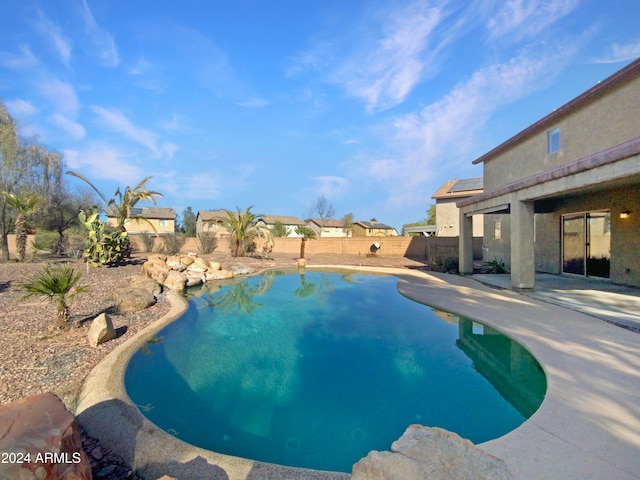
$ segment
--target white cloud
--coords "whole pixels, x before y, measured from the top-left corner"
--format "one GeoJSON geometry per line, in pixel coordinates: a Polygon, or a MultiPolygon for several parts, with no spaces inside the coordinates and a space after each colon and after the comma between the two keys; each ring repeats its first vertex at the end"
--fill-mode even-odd
{"type": "Polygon", "coordinates": [[[15,100],[9,100],[5,101],[5,105],[9,111],[14,117],[19,116],[28,116],[36,114],[40,111],[31,103],[25,100],[21,99],[17,99],[15,100]]]}
{"type": "Polygon", "coordinates": [[[501,7],[498,13],[488,21],[487,27],[492,38],[501,38],[508,36],[518,39],[529,38],[534,38],[551,25],[569,14],[580,5],[581,0],[510,0],[499,4],[501,7]]]}
{"type": "Polygon", "coordinates": [[[114,67],[119,65],[120,59],[113,36],[99,26],[88,5],[86,0],[82,0],[81,5],[81,15],[84,22],[86,32],[90,39],[103,65],[109,67],[114,67]]]}
{"type": "Polygon", "coordinates": [[[349,186],[349,182],[347,178],[336,176],[326,176],[316,176],[311,178],[315,184],[314,189],[319,196],[324,195],[327,199],[341,197],[345,192],[349,186]]]}
{"type": "Polygon", "coordinates": [[[84,138],[85,134],[85,130],[83,126],[75,122],[70,120],[66,117],[60,114],[54,114],[50,119],[51,123],[55,125],[64,131],[70,136],[75,139],[80,139],[84,138]]]}
{"type": "Polygon", "coordinates": [[[49,19],[42,10],[38,10],[38,19],[36,23],[36,28],[50,40],[53,47],[57,52],[63,65],[69,66],[70,62],[72,49],[70,43],[60,26],[49,19]]]}
{"type": "Polygon", "coordinates": [[[433,32],[446,16],[442,9],[435,7],[424,1],[419,1],[389,14],[390,19],[375,36],[374,41],[369,39],[354,52],[332,75],[332,81],[343,84],[348,94],[361,99],[366,103],[368,110],[380,109],[384,110],[403,102],[410,92],[423,78],[431,56],[438,48],[428,49],[433,32]]]}
{"type": "Polygon", "coordinates": [[[595,63],[616,63],[634,60],[640,57],[640,41],[624,44],[612,44],[609,48],[605,56],[597,58],[592,61],[595,63]]]}
{"type": "Polygon", "coordinates": [[[243,107],[252,108],[262,108],[269,105],[269,103],[266,99],[258,98],[251,98],[244,101],[237,102],[236,104],[243,107]]]}
{"type": "Polygon", "coordinates": [[[106,127],[121,134],[139,144],[144,146],[160,157],[163,154],[171,157],[178,147],[170,143],[160,143],[160,136],[146,129],[135,126],[122,112],[114,109],[109,109],[99,106],[90,106],[91,110],[101,118],[106,127]]]}
{"type": "Polygon", "coordinates": [[[135,185],[138,181],[145,176],[140,168],[132,164],[128,155],[118,149],[114,148],[107,144],[97,143],[90,143],[85,146],[83,150],[73,150],[71,149],[63,150],[65,161],[70,170],[83,170],[83,175],[86,171],[86,176],[92,180],[114,180],[120,185],[135,185]]]}
{"type": "Polygon", "coordinates": [[[432,192],[424,189],[425,184],[445,170],[456,176],[455,172],[463,168],[470,168],[469,155],[475,147],[486,123],[497,110],[548,85],[575,51],[571,47],[546,56],[532,57],[524,53],[507,62],[495,64],[477,71],[467,80],[456,85],[445,97],[416,113],[395,117],[391,124],[382,126],[385,131],[394,132],[386,156],[365,156],[356,160],[359,172],[379,183],[388,193],[390,202],[395,205],[406,205],[421,199],[428,199],[432,192]]]}
{"type": "Polygon", "coordinates": [[[19,53],[13,53],[0,51],[0,65],[12,70],[18,70],[34,68],[39,65],[39,61],[32,52],[28,45],[23,44],[19,46],[19,53]]]}
{"type": "Polygon", "coordinates": [[[54,79],[43,79],[45,80],[40,80],[37,86],[41,94],[48,98],[58,110],[72,116],[78,111],[80,104],[77,96],[74,87],[69,83],[54,79]]]}

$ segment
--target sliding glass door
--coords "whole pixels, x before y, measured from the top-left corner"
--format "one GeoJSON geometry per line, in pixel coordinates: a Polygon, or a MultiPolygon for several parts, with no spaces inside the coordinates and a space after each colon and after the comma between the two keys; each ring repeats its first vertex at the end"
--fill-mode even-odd
{"type": "Polygon", "coordinates": [[[583,213],[564,215],[562,221],[562,269],[563,273],[601,277],[608,278],[610,269],[610,212],[587,212],[583,213]]]}

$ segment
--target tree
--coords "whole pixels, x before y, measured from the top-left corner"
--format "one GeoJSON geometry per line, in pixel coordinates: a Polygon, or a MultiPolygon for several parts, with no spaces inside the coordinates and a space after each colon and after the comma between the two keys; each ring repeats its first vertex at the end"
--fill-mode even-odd
{"type": "MultiPolygon", "coordinates": [[[[131,208],[135,207],[139,202],[149,201],[155,205],[158,205],[154,197],[164,197],[160,192],[147,190],[146,183],[153,177],[147,176],[132,189],[127,185],[122,192],[119,186],[111,199],[107,199],[86,177],[76,172],[68,171],[67,174],[77,177],[87,183],[99,196],[105,204],[105,212],[111,217],[115,218],[116,224],[115,228],[119,231],[126,232],[125,221],[130,218],[130,214],[131,208]]],[[[137,214],[136,219],[145,222],[152,227],[155,233],[155,228],[149,220],[137,214]]]]}
{"type": "Polygon", "coordinates": [[[300,256],[301,260],[305,258],[305,249],[306,241],[316,238],[316,232],[308,226],[301,226],[296,227],[295,232],[297,234],[301,237],[300,256]]]}
{"type": "Polygon", "coordinates": [[[184,234],[188,237],[196,237],[196,216],[193,211],[191,206],[188,206],[182,213],[182,229],[184,234]]]}
{"type": "Polygon", "coordinates": [[[26,224],[28,215],[33,213],[40,208],[42,201],[40,196],[33,193],[26,192],[18,194],[4,193],[3,196],[6,204],[17,211],[17,216],[15,222],[16,245],[17,255],[17,259],[21,262],[25,260],[26,252],[26,245],[28,234],[27,226],[26,224]]]}
{"type": "Polygon", "coordinates": [[[321,226],[324,227],[325,221],[331,218],[335,215],[335,211],[332,205],[329,203],[324,195],[321,195],[317,200],[315,204],[312,208],[312,217],[314,213],[320,220],[321,226]]]}
{"type": "Polygon", "coordinates": [[[426,224],[427,225],[436,225],[436,206],[437,205],[433,204],[427,209],[426,214],[427,212],[427,217],[425,218],[426,224]]]}
{"type": "Polygon", "coordinates": [[[75,272],[67,263],[60,266],[54,267],[49,265],[45,266],[43,271],[37,274],[32,278],[19,286],[23,290],[25,298],[36,296],[44,297],[55,304],[57,310],[56,319],[56,323],[60,329],[66,329],[69,325],[69,303],[78,295],[88,291],[88,287],[77,284],[81,277],[81,272],[75,272]]]}
{"type": "MultiPolygon", "coordinates": [[[[4,105],[0,103],[0,191],[9,194],[22,194],[27,192],[40,195],[46,203],[54,186],[60,183],[63,166],[61,154],[51,152],[39,145],[22,141],[18,134],[15,122],[8,113],[4,105]]],[[[5,200],[5,196],[0,194],[0,248],[3,260],[9,260],[9,254],[7,236],[13,225],[12,210],[5,200]]]]}
{"type": "Polygon", "coordinates": [[[271,230],[273,237],[287,237],[289,232],[288,231],[286,225],[282,222],[278,220],[277,221],[276,220],[271,228],[271,230]]]}
{"type": "Polygon", "coordinates": [[[343,228],[347,234],[347,237],[352,235],[353,229],[352,225],[354,221],[354,218],[353,213],[349,212],[342,217],[341,221],[340,221],[343,227],[343,228]]]}
{"type": "Polygon", "coordinates": [[[251,214],[252,205],[243,212],[238,207],[236,212],[225,210],[227,218],[223,220],[223,224],[230,234],[230,248],[234,257],[242,256],[246,254],[255,240],[262,239],[267,246],[273,242],[270,229],[266,227],[256,225],[255,220],[261,215],[251,214]]]}

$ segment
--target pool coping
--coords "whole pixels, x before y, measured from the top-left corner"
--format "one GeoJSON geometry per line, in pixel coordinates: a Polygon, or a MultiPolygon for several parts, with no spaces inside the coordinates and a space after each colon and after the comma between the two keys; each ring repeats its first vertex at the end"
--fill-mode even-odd
{"type": "MultiPolygon", "coordinates": [[[[339,266],[307,266],[308,270],[326,269],[388,274],[398,277],[398,291],[413,300],[487,323],[523,344],[540,362],[547,376],[547,394],[538,411],[518,428],[500,438],[478,445],[485,451],[505,460],[515,479],[600,478],[632,479],[640,477],[640,463],[637,459],[640,452],[640,336],[583,314],[509,291],[495,290],[467,277],[396,268],[339,266]]],[[[76,409],[77,418],[86,430],[123,458],[133,469],[146,478],[154,479],[166,474],[182,479],[194,478],[255,479],[347,479],[349,474],[293,468],[224,455],[192,446],[156,427],[141,414],[126,394],[123,374],[131,356],[161,329],[179,317],[186,309],[187,302],[178,292],[170,291],[168,296],[172,306],[169,313],[140,332],[106,356],[87,376],[76,409]]]]}

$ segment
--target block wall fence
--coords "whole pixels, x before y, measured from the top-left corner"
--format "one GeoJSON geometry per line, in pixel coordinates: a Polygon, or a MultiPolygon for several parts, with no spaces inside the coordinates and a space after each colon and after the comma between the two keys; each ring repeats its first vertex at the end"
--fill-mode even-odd
{"type": "MultiPolygon", "coordinates": [[[[375,241],[381,246],[376,255],[381,256],[406,257],[428,259],[435,257],[458,257],[458,237],[446,237],[398,236],[396,237],[360,237],[338,238],[320,238],[306,242],[305,251],[305,256],[309,257],[315,254],[354,255],[365,255],[370,253],[370,249],[375,241]]],[[[285,237],[275,239],[273,253],[284,254],[291,254],[293,259],[299,256],[301,239],[285,237]]],[[[183,253],[191,252],[199,253],[198,242],[196,238],[189,238],[182,249],[183,253]]],[[[474,258],[482,258],[482,237],[475,237],[473,246],[474,258]]],[[[134,252],[142,252],[142,242],[138,236],[132,234],[131,239],[134,252]]],[[[228,251],[228,238],[219,238],[216,252],[228,251]]],[[[8,242],[10,255],[15,258],[15,235],[8,235],[8,242]]],[[[35,235],[29,235],[27,243],[27,255],[30,256],[30,244],[35,239],[35,235]]]]}

